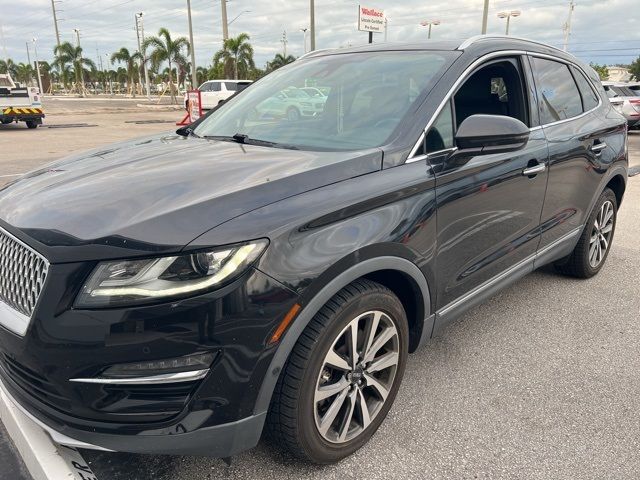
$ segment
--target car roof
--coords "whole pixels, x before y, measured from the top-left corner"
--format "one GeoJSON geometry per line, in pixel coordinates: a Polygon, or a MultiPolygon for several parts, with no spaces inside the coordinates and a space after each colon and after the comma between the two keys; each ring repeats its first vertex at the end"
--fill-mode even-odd
{"type": "Polygon", "coordinates": [[[518,37],[502,35],[477,35],[466,39],[438,40],[429,40],[421,42],[405,43],[375,43],[346,48],[317,50],[303,55],[299,59],[318,56],[377,51],[410,51],[414,50],[431,51],[447,51],[474,52],[484,53],[488,50],[524,50],[541,53],[545,53],[576,62],[575,57],[553,46],[537,41],[518,37]]]}

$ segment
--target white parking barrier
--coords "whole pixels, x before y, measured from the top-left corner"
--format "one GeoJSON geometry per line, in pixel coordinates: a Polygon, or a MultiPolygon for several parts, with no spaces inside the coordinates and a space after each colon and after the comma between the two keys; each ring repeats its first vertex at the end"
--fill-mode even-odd
{"type": "Polygon", "coordinates": [[[56,444],[52,441],[50,437],[41,427],[18,408],[0,386],[0,418],[22,458],[29,472],[34,480],[98,480],[77,449],[56,444]]]}

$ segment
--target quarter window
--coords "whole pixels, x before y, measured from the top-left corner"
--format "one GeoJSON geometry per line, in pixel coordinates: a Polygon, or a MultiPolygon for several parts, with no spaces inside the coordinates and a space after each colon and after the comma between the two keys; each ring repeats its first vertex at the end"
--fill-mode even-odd
{"type": "Polygon", "coordinates": [[[572,67],[572,71],[574,75],[578,88],[582,97],[583,107],[584,111],[590,110],[594,108],[598,105],[598,98],[595,93],[590,83],[580,71],[574,67],[572,67]]]}
{"type": "Polygon", "coordinates": [[[567,65],[563,63],[536,57],[532,57],[533,66],[537,89],[541,121],[544,124],[575,117],[583,112],[580,94],[567,65]]]}
{"type": "Polygon", "coordinates": [[[454,147],[453,115],[452,114],[451,101],[449,101],[440,113],[425,138],[425,153],[431,153],[454,147]]]}

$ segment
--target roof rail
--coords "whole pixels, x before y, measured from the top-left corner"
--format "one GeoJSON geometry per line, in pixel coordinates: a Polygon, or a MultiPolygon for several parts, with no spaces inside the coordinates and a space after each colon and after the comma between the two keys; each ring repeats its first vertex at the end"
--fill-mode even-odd
{"type": "Polygon", "coordinates": [[[545,43],[521,37],[504,35],[491,34],[491,35],[482,34],[473,36],[467,39],[458,46],[456,50],[463,50],[467,48],[479,40],[495,38],[506,39],[520,40],[530,42],[557,50],[562,51],[561,49],[545,43]]]}
{"type": "Polygon", "coordinates": [[[313,55],[313,54],[330,51],[336,49],[329,48],[325,48],[323,49],[317,49],[306,53],[297,58],[296,60],[299,60],[313,55]]]}

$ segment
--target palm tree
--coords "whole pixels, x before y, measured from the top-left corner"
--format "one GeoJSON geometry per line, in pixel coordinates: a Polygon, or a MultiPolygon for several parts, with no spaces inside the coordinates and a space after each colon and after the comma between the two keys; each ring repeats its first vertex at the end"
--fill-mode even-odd
{"type": "Polygon", "coordinates": [[[17,81],[23,84],[28,84],[31,80],[33,73],[33,67],[29,64],[19,63],[16,67],[16,72],[15,76],[17,81]]]}
{"type": "Polygon", "coordinates": [[[84,97],[84,76],[85,66],[95,70],[96,66],[94,62],[87,58],[83,58],[82,53],[82,48],[78,46],[77,47],[68,42],[64,42],[53,49],[56,57],[54,63],[62,68],[67,64],[71,64],[75,74],[76,84],[79,90],[80,95],[84,97]]]}
{"type": "Polygon", "coordinates": [[[137,61],[143,59],[139,52],[137,52],[131,55],[128,49],[123,46],[120,50],[112,54],[110,58],[112,64],[118,63],[122,63],[126,65],[127,77],[127,82],[131,96],[135,98],[135,87],[134,89],[136,75],[139,75],[137,61]]]}
{"type": "Polygon", "coordinates": [[[142,46],[142,50],[147,52],[150,47],[152,50],[149,56],[152,64],[157,65],[167,60],[168,66],[169,85],[172,102],[177,103],[173,82],[173,65],[188,65],[186,57],[190,51],[190,45],[186,37],[179,37],[173,40],[169,31],[165,28],[161,28],[158,33],[158,36],[146,38],[142,46]],[[186,49],[186,55],[182,52],[186,49]]]}
{"type": "Polygon", "coordinates": [[[282,54],[278,53],[270,63],[269,61],[269,67],[271,71],[275,70],[279,68],[295,61],[297,59],[291,55],[287,55],[286,57],[282,54]]]}
{"type": "Polygon", "coordinates": [[[197,84],[192,87],[196,88],[203,83],[208,79],[209,71],[206,67],[198,66],[196,70],[197,84]]]}
{"type": "Polygon", "coordinates": [[[17,66],[12,59],[8,59],[4,60],[0,60],[0,73],[5,74],[9,74],[12,78],[16,78],[17,76],[17,66]]]}
{"type": "Polygon", "coordinates": [[[214,66],[222,61],[225,65],[232,64],[233,68],[234,79],[238,79],[238,74],[241,70],[244,76],[248,75],[251,70],[255,68],[255,64],[253,58],[253,48],[249,42],[250,36],[246,33],[242,33],[235,38],[230,38],[224,41],[222,50],[220,50],[214,55],[213,60],[214,66]]]}

